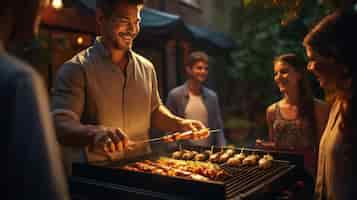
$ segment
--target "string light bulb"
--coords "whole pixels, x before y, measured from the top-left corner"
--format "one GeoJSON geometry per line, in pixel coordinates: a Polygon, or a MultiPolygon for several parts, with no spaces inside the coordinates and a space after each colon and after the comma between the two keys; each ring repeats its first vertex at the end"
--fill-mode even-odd
{"type": "Polygon", "coordinates": [[[63,7],[63,1],[61,0],[52,0],[52,7],[56,9],[62,9],[63,7]]]}
{"type": "Polygon", "coordinates": [[[84,40],[82,36],[78,36],[76,39],[77,46],[78,45],[82,45],[84,41],[84,40]]]}

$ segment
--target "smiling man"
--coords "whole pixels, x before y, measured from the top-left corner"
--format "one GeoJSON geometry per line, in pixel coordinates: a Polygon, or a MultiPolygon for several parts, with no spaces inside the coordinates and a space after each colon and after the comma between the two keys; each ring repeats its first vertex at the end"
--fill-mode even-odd
{"type": "Polygon", "coordinates": [[[166,104],[171,111],[179,116],[198,120],[204,123],[204,125],[211,129],[220,129],[221,132],[212,135],[204,140],[188,141],[183,141],[192,145],[210,146],[208,145],[224,146],[226,142],[223,132],[223,124],[222,120],[217,96],[215,92],[205,87],[204,84],[208,77],[208,56],[205,52],[197,51],[191,53],[188,59],[188,62],[185,68],[188,80],[182,85],[170,91],[166,104]]]}
{"type": "MultiPolygon", "coordinates": [[[[111,153],[119,153],[117,158],[125,158],[150,152],[150,145],[143,143],[134,143],[136,141],[149,139],[148,133],[151,126],[166,131],[177,131],[201,129],[205,126],[199,121],[183,119],[171,114],[166,107],[162,105],[157,86],[157,80],[153,64],[145,58],[139,55],[132,50],[133,41],[140,31],[140,13],[143,7],[143,0],[102,0],[97,2],[96,19],[101,37],[97,37],[95,43],[90,47],[79,53],[62,66],[57,77],[53,94],[52,109],[58,136],[61,144],[76,150],[85,150],[85,157],[78,157],[73,160],[84,159],[89,161],[105,159],[111,153]]],[[[71,157],[75,156],[72,151],[71,157]]]]}

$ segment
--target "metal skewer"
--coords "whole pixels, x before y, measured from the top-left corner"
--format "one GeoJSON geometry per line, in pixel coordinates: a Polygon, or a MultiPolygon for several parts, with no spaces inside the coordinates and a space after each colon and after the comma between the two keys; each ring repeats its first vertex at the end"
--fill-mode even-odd
{"type": "Polygon", "coordinates": [[[145,140],[135,141],[136,144],[141,143],[142,143],[157,142],[162,140],[163,137],[157,137],[159,138],[154,138],[145,140]]]}
{"type": "MultiPolygon", "coordinates": [[[[162,141],[162,140],[165,136],[161,137],[155,138],[145,140],[135,141],[136,144],[148,143],[153,142],[158,142],[162,141]]],[[[213,130],[209,130],[210,135],[212,133],[222,132],[221,131],[220,129],[219,129],[215,129],[213,130]]],[[[169,134],[172,135],[173,135],[173,134],[169,134]]],[[[173,133],[175,134],[177,133],[173,133]]],[[[168,134],[167,136],[169,136],[168,134]]]]}
{"type": "Polygon", "coordinates": [[[213,133],[221,132],[221,129],[213,129],[215,130],[210,130],[209,132],[210,134],[213,133]]]}

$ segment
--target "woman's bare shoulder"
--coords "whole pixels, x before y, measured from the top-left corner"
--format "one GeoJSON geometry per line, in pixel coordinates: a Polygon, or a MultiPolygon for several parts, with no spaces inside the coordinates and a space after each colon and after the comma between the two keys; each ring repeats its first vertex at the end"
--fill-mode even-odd
{"type": "Polygon", "coordinates": [[[275,110],[277,106],[277,105],[281,103],[281,100],[280,100],[276,102],[275,102],[267,107],[266,112],[269,113],[275,112],[275,110]]]}
{"type": "Polygon", "coordinates": [[[271,122],[274,121],[277,104],[279,104],[280,101],[279,101],[277,102],[276,102],[268,106],[266,110],[266,117],[267,121],[271,122]]]}

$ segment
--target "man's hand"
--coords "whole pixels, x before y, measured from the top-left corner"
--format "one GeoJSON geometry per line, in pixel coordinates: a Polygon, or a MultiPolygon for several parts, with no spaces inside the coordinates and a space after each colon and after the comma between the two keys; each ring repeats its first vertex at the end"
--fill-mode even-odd
{"type": "Polygon", "coordinates": [[[205,129],[198,130],[197,132],[193,132],[193,138],[191,139],[195,140],[199,140],[207,138],[210,134],[209,129],[207,128],[203,128],[205,129]]]}
{"type": "Polygon", "coordinates": [[[209,136],[209,132],[208,130],[202,122],[196,120],[184,119],[185,120],[181,120],[179,124],[180,124],[180,130],[187,131],[192,131],[192,135],[191,139],[198,140],[207,138],[209,136]]]}
{"type": "Polygon", "coordinates": [[[184,119],[179,121],[179,129],[182,131],[188,131],[192,130],[194,132],[198,130],[206,128],[204,124],[203,126],[203,123],[197,120],[184,119]]]}
{"type": "Polygon", "coordinates": [[[256,139],[256,145],[254,145],[258,148],[269,149],[273,149],[277,146],[276,145],[274,142],[268,141],[264,141],[260,139],[256,139]]]}
{"type": "Polygon", "coordinates": [[[111,153],[124,151],[130,149],[130,143],[131,143],[129,139],[121,129],[108,127],[98,126],[88,125],[87,128],[89,134],[94,136],[93,137],[93,142],[92,144],[93,150],[98,151],[102,151],[106,153],[111,153]]]}

